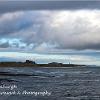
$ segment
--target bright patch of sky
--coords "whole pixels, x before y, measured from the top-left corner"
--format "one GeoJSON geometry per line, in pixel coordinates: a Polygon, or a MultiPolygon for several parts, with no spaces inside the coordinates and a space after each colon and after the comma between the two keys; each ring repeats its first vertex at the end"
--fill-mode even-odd
{"type": "Polygon", "coordinates": [[[45,54],[31,53],[25,53],[21,52],[23,53],[19,52],[0,52],[0,57],[1,61],[3,58],[4,62],[6,59],[6,61],[10,61],[9,59],[11,59],[11,61],[18,61],[22,61],[22,62],[28,59],[34,61],[36,61],[38,63],[44,63],[57,62],[66,63],[79,64],[94,65],[100,65],[100,58],[96,56],[91,56],[93,55],[89,56],[91,55],[87,56],[89,55],[75,54],[63,54],[65,55],[61,54],[45,54]]]}

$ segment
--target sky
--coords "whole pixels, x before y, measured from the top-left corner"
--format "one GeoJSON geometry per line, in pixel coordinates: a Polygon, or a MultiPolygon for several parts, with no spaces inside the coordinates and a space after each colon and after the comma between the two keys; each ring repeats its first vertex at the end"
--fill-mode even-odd
{"type": "Polygon", "coordinates": [[[54,1],[48,0],[44,1],[40,0],[34,1],[36,0],[30,1],[23,1],[25,0],[20,1],[12,0],[14,1],[4,0],[4,1],[0,1],[0,61],[24,61],[27,59],[31,60],[35,60],[38,64],[39,63],[60,62],[65,63],[85,64],[92,65],[100,65],[100,1],[54,1]]]}

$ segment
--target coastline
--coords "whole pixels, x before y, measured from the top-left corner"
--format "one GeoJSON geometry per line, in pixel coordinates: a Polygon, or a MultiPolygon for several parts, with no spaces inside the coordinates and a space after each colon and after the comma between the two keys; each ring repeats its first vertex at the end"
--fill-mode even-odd
{"type": "Polygon", "coordinates": [[[59,67],[63,68],[67,68],[68,67],[70,68],[73,67],[71,68],[76,67],[86,67],[86,65],[72,64],[66,64],[54,62],[46,64],[38,64],[34,62],[0,62],[0,67],[38,67],[51,68],[61,68],[59,67]]]}

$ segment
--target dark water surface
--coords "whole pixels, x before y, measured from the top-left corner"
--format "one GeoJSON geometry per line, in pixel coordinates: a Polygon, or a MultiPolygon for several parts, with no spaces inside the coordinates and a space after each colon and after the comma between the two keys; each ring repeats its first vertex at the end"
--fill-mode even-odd
{"type": "MultiPolygon", "coordinates": [[[[21,93],[26,90],[27,91],[43,92],[46,91],[52,94],[49,95],[40,95],[40,94],[36,96],[31,94],[26,95],[20,94],[22,95],[0,95],[0,100],[100,100],[100,68],[98,67],[90,67],[66,68],[33,68],[27,67],[21,68],[13,67],[15,68],[8,67],[10,68],[0,68],[0,86],[5,85],[9,86],[11,85],[15,85],[18,87],[15,89],[11,90],[12,91],[20,91],[21,93]]],[[[4,91],[10,91],[9,89],[5,89],[0,88],[0,92],[2,93],[4,91]]]]}

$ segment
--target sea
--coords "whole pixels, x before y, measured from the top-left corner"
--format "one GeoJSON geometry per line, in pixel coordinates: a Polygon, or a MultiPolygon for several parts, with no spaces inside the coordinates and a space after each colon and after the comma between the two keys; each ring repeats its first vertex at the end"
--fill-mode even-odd
{"type": "Polygon", "coordinates": [[[100,100],[100,67],[92,66],[93,67],[87,66],[85,67],[51,67],[53,68],[45,67],[0,67],[0,100],[100,100]]]}

